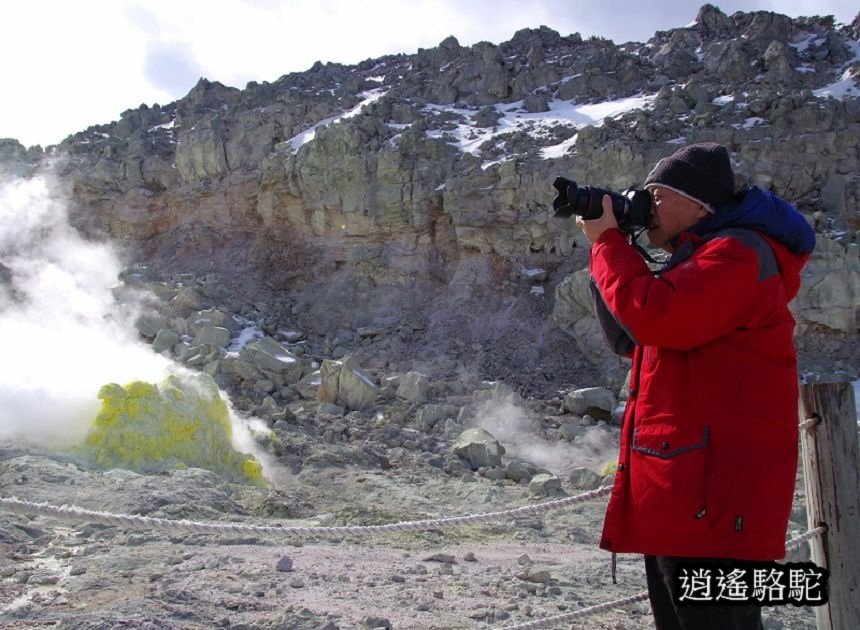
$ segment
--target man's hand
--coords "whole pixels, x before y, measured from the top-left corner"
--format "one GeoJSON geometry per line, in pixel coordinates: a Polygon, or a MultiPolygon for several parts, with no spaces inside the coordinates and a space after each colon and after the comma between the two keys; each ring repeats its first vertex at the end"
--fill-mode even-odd
{"type": "Polygon", "coordinates": [[[602,199],[602,206],[603,212],[602,216],[596,219],[584,221],[581,217],[577,217],[576,222],[577,226],[583,231],[590,243],[594,244],[607,229],[618,228],[617,221],[612,210],[612,200],[608,195],[604,195],[602,199]]]}

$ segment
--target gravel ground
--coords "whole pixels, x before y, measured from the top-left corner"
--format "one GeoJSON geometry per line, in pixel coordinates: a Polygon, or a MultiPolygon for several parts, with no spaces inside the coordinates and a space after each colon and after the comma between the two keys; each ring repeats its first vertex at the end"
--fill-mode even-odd
{"type": "MultiPolygon", "coordinates": [[[[645,589],[641,557],[619,556],[617,585],[611,582],[609,555],[596,547],[605,501],[599,499],[521,519],[412,533],[298,540],[120,529],[102,524],[27,517],[0,512],[0,624],[3,628],[144,629],[260,628],[303,629],[392,628],[441,629],[504,628],[637,594],[645,589]]],[[[371,470],[347,466],[307,468],[297,475],[284,475],[275,489],[229,484],[208,471],[190,469],[150,477],[126,471],[98,471],[64,458],[0,449],[0,495],[106,511],[178,519],[285,525],[365,525],[504,510],[537,502],[524,487],[476,477],[471,483],[434,470],[371,470]]],[[[638,602],[574,621],[546,626],[563,628],[636,629],[653,627],[647,602],[638,602]]],[[[790,606],[766,609],[767,628],[793,630],[815,628],[813,610],[790,606]]]]}

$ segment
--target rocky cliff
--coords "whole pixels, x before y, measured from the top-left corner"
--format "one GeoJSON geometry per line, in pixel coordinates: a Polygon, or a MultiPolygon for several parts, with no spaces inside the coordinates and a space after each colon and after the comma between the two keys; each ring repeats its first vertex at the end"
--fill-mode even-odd
{"type": "MultiPolygon", "coordinates": [[[[740,185],[759,184],[796,203],[821,235],[795,307],[804,370],[847,370],[857,358],[860,321],[860,154],[860,19],[837,28],[830,17],[791,18],[768,12],[726,14],[705,4],[690,26],[657,33],[646,43],[564,36],[545,26],[518,31],[509,42],[462,47],[452,36],[433,49],[369,60],[355,66],[325,64],[240,90],[202,79],[181,101],[128,110],[115,122],[90,127],[44,152],[8,140],[0,142],[0,162],[24,175],[48,157],[72,196],[75,227],[94,237],[106,236],[122,245],[129,261],[145,262],[165,272],[216,272],[227,287],[269,318],[273,329],[298,325],[309,333],[407,325],[420,332],[424,358],[468,354],[486,375],[572,381],[592,366],[622,376],[625,369],[602,351],[582,295],[585,243],[572,222],[551,218],[552,179],[562,173],[582,182],[620,190],[641,183],[652,164],[682,143],[715,140],[730,147],[740,185]]],[[[413,346],[405,345],[399,359],[417,362],[413,346]]]]}
{"type": "MultiPolygon", "coordinates": [[[[379,525],[533,506],[548,497],[577,495],[613,481],[627,365],[607,352],[586,297],[587,245],[573,222],[551,218],[552,182],[559,173],[586,184],[622,189],[640,183],[657,159],[692,141],[717,140],[730,147],[739,185],[755,183],[794,201],[819,233],[817,247],[794,305],[802,371],[809,380],[832,372],[857,380],[860,358],[860,19],[838,29],[828,17],[793,19],[767,12],[726,14],[706,4],[691,26],[655,34],[646,44],[563,36],[546,27],[517,32],[509,42],[462,47],[453,37],[435,48],[354,65],[319,65],[242,91],[202,79],[183,100],[126,111],[119,121],[78,132],[56,147],[28,148],[0,139],[0,191],[6,180],[50,171],[71,200],[71,222],[89,238],[119,243],[127,265],[119,270],[105,246],[72,248],[65,214],[18,202],[5,220],[22,228],[0,242],[0,316],[20,305],[29,307],[17,322],[37,320],[38,326],[9,326],[5,392],[21,383],[19,396],[3,398],[10,438],[0,425],[0,489],[27,501],[186,520],[311,526],[379,525]],[[181,392],[211,393],[211,379],[229,396],[232,424],[250,434],[242,451],[258,455],[269,487],[234,482],[243,474],[257,477],[224,448],[224,402],[181,392]],[[73,441],[74,415],[102,409],[84,450],[56,455],[52,441],[73,441]],[[125,363],[138,371],[152,358],[182,381],[125,383],[125,363]],[[57,385],[103,374],[90,404],[57,385]],[[125,316],[131,310],[137,337],[127,353],[125,316]],[[56,266],[61,283],[28,272],[56,266]],[[99,336],[80,335],[78,323],[99,328],[99,336]],[[202,429],[207,416],[215,419],[215,439],[202,429]],[[33,245],[40,260],[14,258],[33,245]]],[[[555,513],[475,526],[360,540],[354,531],[334,544],[105,527],[95,521],[58,526],[49,518],[0,513],[0,627],[482,628],[529,622],[607,602],[645,589],[640,557],[618,557],[618,584],[598,547],[602,501],[567,507],[555,513]]],[[[592,627],[648,628],[654,625],[647,604],[610,607],[593,620],[592,627]]],[[[769,606],[763,627],[806,630],[815,626],[813,608],[769,606]]],[[[800,474],[788,539],[808,532],[804,487],[800,474]]],[[[17,197],[55,202],[42,178],[25,181],[17,197]]],[[[810,560],[805,545],[789,562],[810,560]]]]}

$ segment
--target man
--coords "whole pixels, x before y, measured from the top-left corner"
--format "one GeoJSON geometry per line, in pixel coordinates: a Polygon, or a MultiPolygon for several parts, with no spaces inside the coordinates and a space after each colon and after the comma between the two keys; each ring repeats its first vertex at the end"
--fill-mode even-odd
{"type": "Polygon", "coordinates": [[[597,313],[614,351],[632,356],[629,398],[622,425],[620,456],[600,546],[613,552],[644,553],[650,602],[658,630],[761,629],[760,608],[754,604],[693,606],[680,604],[677,572],[684,559],[723,559],[735,562],[783,559],[785,535],[795,484],[798,431],[796,354],[793,343],[794,320],[787,306],[799,289],[801,269],[814,247],[815,237],[807,222],[789,203],[755,187],[737,193],[728,150],[717,143],[687,145],[656,165],[644,183],[652,198],[652,222],[647,232],[652,245],[673,253],[663,270],[655,276],[618,227],[608,196],[604,198],[602,217],[578,223],[591,243],[591,266],[597,313]]]}

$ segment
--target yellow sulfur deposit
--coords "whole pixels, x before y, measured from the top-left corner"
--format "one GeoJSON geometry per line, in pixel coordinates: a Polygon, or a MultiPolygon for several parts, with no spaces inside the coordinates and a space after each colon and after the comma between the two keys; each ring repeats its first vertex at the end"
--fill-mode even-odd
{"type": "Polygon", "coordinates": [[[613,475],[616,473],[618,465],[618,461],[610,461],[605,464],[602,468],[599,474],[602,476],[613,475]]]}
{"type": "Polygon", "coordinates": [[[187,467],[205,468],[234,480],[263,483],[262,465],[254,457],[236,451],[231,444],[232,432],[228,409],[213,379],[206,374],[179,376],[170,376],[159,386],[147,382],[135,381],[123,387],[115,383],[103,386],[98,395],[102,402],[102,407],[85,441],[85,450],[99,466],[130,469],[138,472],[149,473],[187,467]]]}

